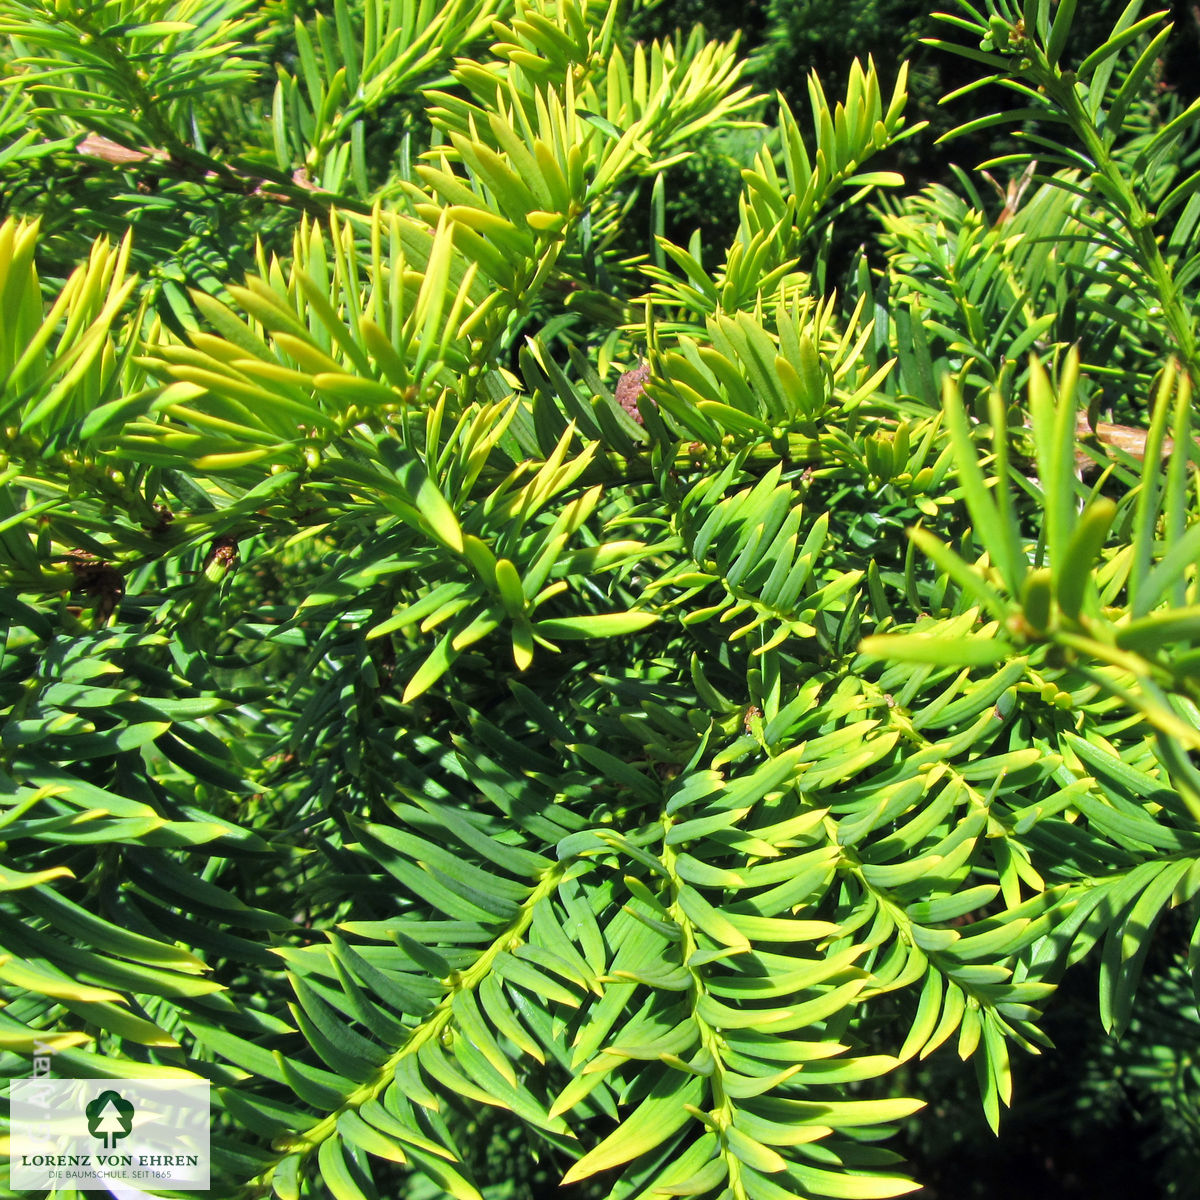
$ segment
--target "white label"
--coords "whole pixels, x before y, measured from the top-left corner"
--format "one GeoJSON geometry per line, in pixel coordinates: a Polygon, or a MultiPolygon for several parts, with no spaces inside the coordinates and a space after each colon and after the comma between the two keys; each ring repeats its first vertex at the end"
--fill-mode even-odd
{"type": "Polygon", "coordinates": [[[199,1080],[92,1079],[12,1079],[10,1094],[11,1128],[10,1186],[15,1190],[58,1188],[105,1191],[113,1183],[133,1184],[138,1189],[208,1190],[209,1186],[209,1082],[199,1080]]]}

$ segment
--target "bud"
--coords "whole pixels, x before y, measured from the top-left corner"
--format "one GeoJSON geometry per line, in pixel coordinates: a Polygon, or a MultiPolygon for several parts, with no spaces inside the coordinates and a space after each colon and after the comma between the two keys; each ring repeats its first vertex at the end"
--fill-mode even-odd
{"type": "Polygon", "coordinates": [[[1010,46],[1011,28],[1006,20],[1001,15],[993,14],[989,22],[989,38],[992,45],[998,50],[1005,50],[1010,46]]]}
{"type": "Polygon", "coordinates": [[[237,539],[224,534],[212,543],[203,565],[203,573],[206,580],[213,585],[220,582],[238,565],[239,551],[237,539]]]}
{"type": "Polygon", "coordinates": [[[1050,627],[1052,612],[1052,594],[1051,573],[1048,568],[1039,568],[1029,572],[1023,584],[1021,598],[1024,617],[1031,629],[1037,634],[1042,634],[1050,627]]]}

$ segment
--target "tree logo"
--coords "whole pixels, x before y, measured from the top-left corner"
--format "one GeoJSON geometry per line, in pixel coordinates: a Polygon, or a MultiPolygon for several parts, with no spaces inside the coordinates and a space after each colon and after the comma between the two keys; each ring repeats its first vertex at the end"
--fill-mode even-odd
{"type": "Polygon", "coordinates": [[[131,1131],[135,1106],[114,1090],[105,1090],[85,1107],[89,1133],[94,1137],[101,1138],[105,1149],[112,1150],[117,1140],[127,1137],[131,1131]]]}

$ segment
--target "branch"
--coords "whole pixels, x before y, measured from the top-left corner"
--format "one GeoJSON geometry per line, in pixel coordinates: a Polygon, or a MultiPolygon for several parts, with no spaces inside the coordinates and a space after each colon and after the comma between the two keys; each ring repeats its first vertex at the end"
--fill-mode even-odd
{"type": "Polygon", "coordinates": [[[330,204],[336,201],[339,206],[361,210],[353,201],[326,191],[314,182],[305,166],[296,167],[289,182],[282,177],[272,178],[233,167],[191,150],[187,154],[190,161],[183,161],[161,148],[146,146],[131,148],[101,135],[89,133],[74,148],[80,156],[99,160],[120,168],[141,168],[160,176],[168,176],[186,180],[198,178],[223,190],[246,196],[256,196],[286,204],[292,204],[316,215],[324,216],[330,204]],[[325,203],[313,203],[316,196],[329,198],[325,203]]]}

